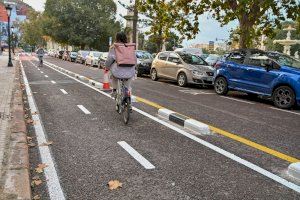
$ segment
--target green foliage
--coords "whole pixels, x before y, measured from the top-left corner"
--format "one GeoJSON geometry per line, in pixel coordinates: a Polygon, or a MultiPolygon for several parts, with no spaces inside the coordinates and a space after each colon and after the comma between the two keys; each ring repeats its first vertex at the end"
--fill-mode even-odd
{"type": "Polygon", "coordinates": [[[116,9],[116,5],[113,0],[47,0],[46,2],[44,16],[45,14],[43,29],[47,35],[59,43],[80,46],[82,49],[88,47],[92,49],[97,49],[103,51],[107,51],[109,47],[108,46],[109,37],[116,35],[114,34],[120,30],[120,23],[115,21],[116,9]]]}
{"type": "MultiPolygon", "coordinates": [[[[140,20],[146,27],[150,27],[150,31],[147,32],[148,35],[153,34],[152,38],[156,41],[156,45],[158,49],[161,49],[163,43],[166,39],[171,37],[172,30],[178,31],[182,37],[180,38],[182,39],[186,38],[190,39],[194,37],[196,33],[196,27],[200,24],[196,20],[193,27],[192,20],[192,13],[185,10],[182,6],[178,4],[177,0],[172,1],[162,0],[155,0],[157,1],[149,0],[138,0],[137,4],[139,12],[147,18],[140,20]]],[[[153,50],[154,50],[154,46],[150,45],[153,50]]]]}
{"type": "MultiPolygon", "coordinates": [[[[151,35],[145,43],[145,48],[143,48],[151,53],[158,53],[160,50],[160,46],[157,45],[159,40],[162,39],[157,35],[153,35],[155,34],[151,35]]],[[[171,51],[175,50],[173,49],[174,47],[178,47],[182,46],[180,45],[182,41],[175,33],[171,32],[170,33],[168,38],[166,38],[166,49],[167,51],[171,51]]]]}
{"type": "Polygon", "coordinates": [[[45,42],[43,38],[42,21],[42,17],[41,13],[31,10],[28,15],[28,19],[24,22],[20,24],[20,30],[22,33],[21,43],[25,43],[28,44],[32,46],[45,45],[45,42]]]}
{"type": "Polygon", "coordinates": [[[223,25],[225,25],[232,21],[237,20],[239,23],[239,27],[238,31],[240,48],[251,47],[254,38],[259,36],[263,34],[271,37],[274,36],[274,28],[279,27],[280,29],[280,22],[288,18],[294,20],[299,19],[300,7],[298,0],[226,0],[216,0],[212,1],[208,0],[197,1],[185,0],[176,0],[183,6],[188,10],[192,10],[195,15],[195,20],[197,20],[197,16],[204,12],[208,12],[217,20],[223,25]]]}

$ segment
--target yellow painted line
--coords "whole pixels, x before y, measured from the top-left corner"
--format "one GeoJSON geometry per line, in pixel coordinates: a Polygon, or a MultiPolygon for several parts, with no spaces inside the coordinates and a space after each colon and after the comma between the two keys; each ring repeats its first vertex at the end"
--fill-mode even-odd
{"type": "MultiPolygon", "coordinates": [[[[222,135],[231,139],[239,142],[256,149],[264,152],[281,159],[289,162],[292,163],[300,162],[300,160],[296,158],[289,156],[280,152],[267,147],[251,141],[247,139],[234,134],[228,132],[210,125],[208,125],[211,131],[213,131],[218,134],[222,135]]],[[[158,109],[164,108],[164,107],[158,104],[148,100],[139,97],[135,97],[138,102],[141,102],[158,109]]]]}
{"type": "Polygon", "coordinates": [[[139,102],[141,102],[156,108],[159,109],[165,108],[164,107],[157,104],[148,100],[138,97],[136,97],[136,100],[139,102]]]}
{"type": "Polygon", "coordinates": [[[267,147],[251,141],[242,137],[236,135],[220,129],[209,125],[210,130],[234,140],[242,143],[246,145],[254,148],[264,152],[272,155],[283,160],[285,160],[292,163],[299,162],[300,162],[300,160],[296,158],[292,157],[267,147]]]}

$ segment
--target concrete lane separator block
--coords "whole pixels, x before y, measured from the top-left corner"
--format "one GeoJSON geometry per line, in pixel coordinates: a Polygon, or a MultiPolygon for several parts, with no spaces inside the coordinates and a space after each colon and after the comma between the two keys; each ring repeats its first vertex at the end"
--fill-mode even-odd
{"type": "Polygon", "coordinates": [[[186,120],[185,120],[184,124],[184,128],[191,130],[198,133],[204,134],[206,135],[211,134],[211,133],[210,129],[208,125],[193,119],[188,119],[186,120]]]}
{"type": "Polygon", "coordinates": [[[196,120],[192,119],[180,114],[168,109],[164,108],[158,110],[158,115],[163,118],[179,125],[186,129],[190,130],[198,134],[205,135],[212,134],[212,132],[207,124],[205,124],[196,120]]]}
{"type": "Polygon", "coordinates": [[[298,163],[293,163],[289,165],[288,170],[288,174],[298,180],[300,180],[300,162],[296,162],[298,163]]]}
{"type": "Polygon", "coordinates": [[[158,115],[163,118],[169,120],[169,116],[174,113],[175,113],[175,112],[168,109],[163,108],[158,110],[158,115]]]}

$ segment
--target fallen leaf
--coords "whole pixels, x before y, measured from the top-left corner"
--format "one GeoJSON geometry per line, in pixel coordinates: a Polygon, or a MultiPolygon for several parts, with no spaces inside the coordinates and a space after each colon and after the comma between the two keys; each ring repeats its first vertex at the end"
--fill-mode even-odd
{"type": "Polygon", "coordinates": [[[49,142],[45,142],[38,146],[48,146],[53,144],[53,142],[51,141],[47,141],[49,142]]]}
{"type": "Polygon", "coordinates": [[[28,146],[31,147],[35,147],[37,145],[33,143],[28,143],[28,146]]]}
{"type": "Polygon", "coordinates": [[[31,185],[33,187],[38,186],[42,184],[42,180],[38,179],[33,181],[32,180],[31,185]]]}
{"type": "Polygon", "coordinates": [[[43,163],[42,164],[38,164],[38,167],[36,168],[35,169],[36,172],[39,173],[43,173],[45,167],[46,169],[47,166],[49,166],[43,163]]]}
{"type": "Polygon", "coordinates": [[[37,115],[39,113],[36,112],[34,112],[30,114],[34,115],[37,115]]]}
{"type": "Polygon", "coordinates": [[[41,199],[39,195],[35,195],[33,198],[33,200],[40,200],[41,199]]]}
{"type": "Polygon", "coordinates": [[[108,184],[110,190],[114,190],[120,188],[122,188],[122,183],[117,180],[111,180],[113,181],[109,181],[108,184]]]}
{"type": "Polygon", "coordinates": [[[30,141],[34,138],[27,136],[27,140],[30,141]]]}
{"type": "Polygon", "coordinates": [[[41,178],[39,176],[36,176],[32,177],[32,180],[39,180],[41,178]]]}
{"type": "Polygon", "coordinates": [[[34,122],[34,120],[30,119],[29,118],[26,122],[28,123],[26,124],[33,124],[34,122]]]}

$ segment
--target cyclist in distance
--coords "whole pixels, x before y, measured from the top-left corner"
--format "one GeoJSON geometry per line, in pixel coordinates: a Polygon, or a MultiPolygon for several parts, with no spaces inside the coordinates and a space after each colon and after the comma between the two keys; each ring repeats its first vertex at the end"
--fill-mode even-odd
{"type": "MultiPolygon", "coordinates": [[[[115,98],[116,96],[116,92],[118,85],[118,79],[126,79],[125,83],[124,81],[125,86],[129,89],[130,93],[132,89],[131,85],[134,75],[135,77],[135,65],[130,65],[125,67],[117,64],[117,60],[116,56],[115,45],[111,45],[107,59],[105,63],[105,70],[110,70],[111,74],[113,91],[112,92],[111,96],[115,98]]],[[[125,33],[123,32],[119,32],[118,34],[117,32],[115,39],[115,43],[122,44],[127,44],[127,37],[125,33]]]]}
{"type": "Polygon", "coordinates": [[[37,53],[37,55],[39,59],[39,66],[42,66],[43,64],[43,59],[45,52],[43,48],[41,47],[39,47],[39,48],[36,53],[37,53]]]}

